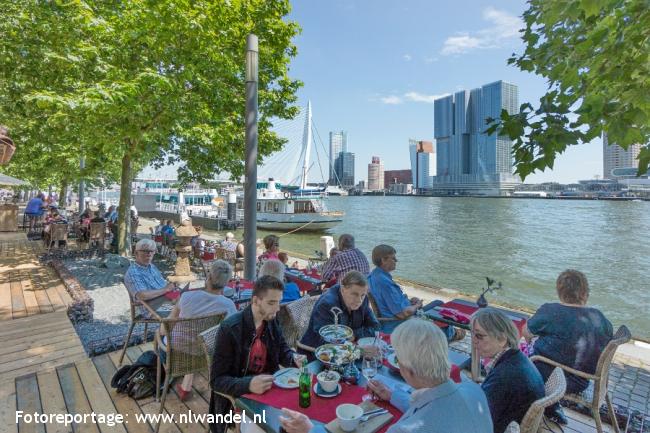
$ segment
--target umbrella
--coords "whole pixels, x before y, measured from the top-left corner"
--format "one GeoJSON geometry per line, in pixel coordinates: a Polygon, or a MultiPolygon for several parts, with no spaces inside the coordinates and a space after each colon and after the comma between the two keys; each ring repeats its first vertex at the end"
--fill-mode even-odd
{"type": "Polygon", "coordinates": [[[24,181],[4,174],[0,174],[0,186],[19,186],[28,185],[28,183],[24,181]]]}

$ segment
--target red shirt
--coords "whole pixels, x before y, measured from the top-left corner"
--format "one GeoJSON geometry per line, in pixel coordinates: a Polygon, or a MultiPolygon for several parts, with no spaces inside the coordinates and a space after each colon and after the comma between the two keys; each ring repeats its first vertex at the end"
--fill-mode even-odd
{"type": "Polygon", "coordinates": [[[261,338],[266,326],[266,322],[264,320],[261,325],[257,328],[255,336],[250,350],[248,364],[248,372],[255,374],[261,374],[266,370],[267,358],[267,348],[261,338]]]}

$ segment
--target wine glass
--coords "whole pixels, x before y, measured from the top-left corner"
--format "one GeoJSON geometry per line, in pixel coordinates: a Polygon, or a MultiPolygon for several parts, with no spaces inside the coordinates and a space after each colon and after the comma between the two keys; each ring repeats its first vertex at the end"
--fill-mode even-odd
{"type": "MultiPolygon", "coordinates": [[[[376,356],[364,355],[362,362],[362,369],[361,373],[367,380],[369,382],[376,376],[378,369],[378,359],[376,356]]],[[[370,401],[374,400],[375,395],[371,392],[367,392],[369,393],[363,395],[362,398],[363,401],[370,401]]]]}

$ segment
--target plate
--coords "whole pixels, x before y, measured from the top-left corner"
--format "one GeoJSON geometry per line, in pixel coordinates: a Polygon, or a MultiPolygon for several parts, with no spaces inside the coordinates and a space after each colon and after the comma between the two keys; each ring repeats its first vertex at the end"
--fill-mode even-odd
{"type": "Polygon", "coordinates": [[[355,360],[354,355],[354,346],[350,345],[334,344],[325,344],[317,348],[314,353],[316,358],[325,365],[331,367],[339,367],[355,360]]]}
{"type": "Polygon", "coordinates": [[[299,387],[299,382],[300,370],[297,368],[285,368],[277,371],[274,375],[274,384],[280,388],[289,389],[294,389],[299,387]]]}
{"type": "Polygon", "coordinates": [[[314,385],[313,389],[314,393],[319,396],[323,398],[330,398],[338,396],[342,391],[341,385],[337,383],[337,388],[334,392],[328,393],[322,390],[322,388],[318,382],[314,385]]]}
{"type": "Polygon", "coordinates": [[[343,325],[332,325],[334,324],[321,327],[319,331],[320,336],[328,343],[339,344],[343,343],[348,340],[352,339],[354,335],[353,331],[350,327],[343,325]]]}
{"type": "Polygon", "coordinates": [[[394,353],[393,353],[386,355],[386,359],[392,369],[399,371],[400,369],[398,361],[394,353]]]}
{"type": "Polygon", "coordinates": [[[387,349],[389,345],[383,340],[380,338],[376,339],[376,341],[374,337],[362,337],[364,338],[360,338],[357,342],[357,345],[362,346],[371,346],[376,343],[379,347],[383,349],[387,349]]]}

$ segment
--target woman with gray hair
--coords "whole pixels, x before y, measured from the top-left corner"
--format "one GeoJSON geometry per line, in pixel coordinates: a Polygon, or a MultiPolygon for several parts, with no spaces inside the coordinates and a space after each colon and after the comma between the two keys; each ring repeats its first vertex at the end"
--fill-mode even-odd
{"type": "Polygon", "coordinates": [[[271,259],[264,262],[260,269],[258,278],[267,275],[273,276],[284,284],[283,296],[280,303],[287,303],[298,299],[301,297],[299,288],[295,282],[287,282],[285,278],[285,266],[280,260],[271,259]]]}
{"type": "Polygon", "coordinates": [[[476,348],[479,356],[492,359],[486,367],[487,376],[481,386],[486,395],[494,427],[494,433],[502,433],[512,421],[521,422],[528,409],[534,401],[545,396],[544,382],[538,370],[528,358],[518,348],[518,332],[511,319],[501,312],[493,308],[484,308],[478,310],[472,317],[471,323],[472,333],[472,343],[476,348]]]}

